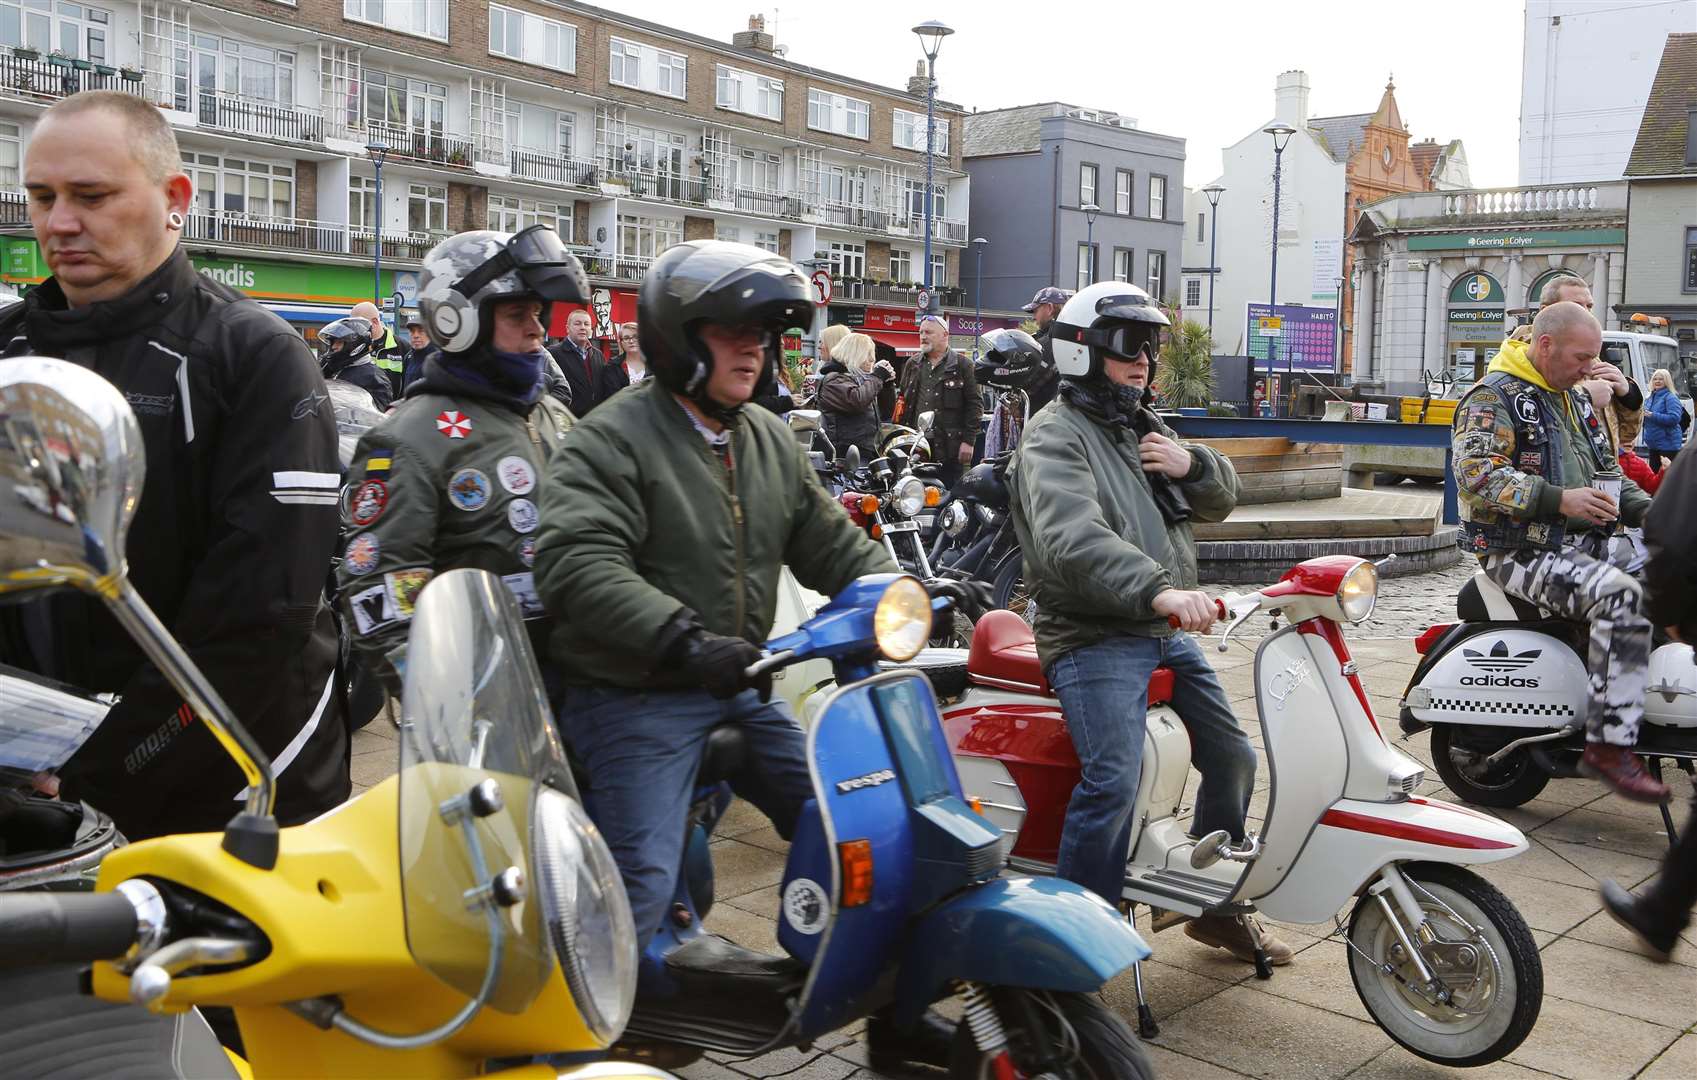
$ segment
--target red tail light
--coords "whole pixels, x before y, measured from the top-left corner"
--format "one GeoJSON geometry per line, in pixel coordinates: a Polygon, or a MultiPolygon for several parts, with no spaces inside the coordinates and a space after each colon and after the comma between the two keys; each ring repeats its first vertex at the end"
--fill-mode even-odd
{"type": "Polygon", "coordinates": [[[1429,627],[1416,637],[1414,644],[1417,653],[1424,656],[1434,643],[1453,627],[1456,623],[1439,623],[1429,627]]]}
{"type": "Polygon", "coordinates": [[[867,496],[853,492],[847,492],[839,496],[839,501],[856,525],[864,527],[867,523],[868,518],[862,507],[862,502],[867,496]]]}

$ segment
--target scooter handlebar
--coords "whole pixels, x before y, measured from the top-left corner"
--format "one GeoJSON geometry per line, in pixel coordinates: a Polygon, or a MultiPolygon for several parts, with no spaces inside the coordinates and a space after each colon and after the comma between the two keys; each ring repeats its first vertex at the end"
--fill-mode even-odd
{"type": "Polygon", "coordinates": [[[84,963],[121,957],[134,945],[138,932],[137,909],[129,898],[118,892],[81,893],[35,892],[0,894],[0,968],[18,968],[57,963],[84,963]]]}
{"type": "MultiPolygon", "coordinates": [[[[1229,613],[1226,606],[1223,601],[1215,598],[1214,602],[1216,610],[1216,618],[1221,620],[1229,618],[1229,613]]],[[[1168,615],[1167,622],[1170,628],[1177,629],[1181,626],[1178,616],[1168,615]]]]}

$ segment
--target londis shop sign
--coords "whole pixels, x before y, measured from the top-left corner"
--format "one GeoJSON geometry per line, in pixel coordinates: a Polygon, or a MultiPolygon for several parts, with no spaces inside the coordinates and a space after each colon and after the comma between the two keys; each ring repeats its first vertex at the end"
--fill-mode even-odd
{"type": "MultiPolygon", "coordinates": [[[[274,262],[254,259],[213,259],[191,254],[191,261],[201,274],[257,299],[347,305],[372,299],[373,275],[369,267],[274,262]]],[[[51,274],[33,238],[5,237],[1,278],[15,285],[33,285],[45,280],[51,274]]],[[[382,272],[382,295],[386,297],[396,289],[395,273],[387,269],[382,272]]],[[[416,279],[416,272],[401,271],[401,278],[416,279]]]]}

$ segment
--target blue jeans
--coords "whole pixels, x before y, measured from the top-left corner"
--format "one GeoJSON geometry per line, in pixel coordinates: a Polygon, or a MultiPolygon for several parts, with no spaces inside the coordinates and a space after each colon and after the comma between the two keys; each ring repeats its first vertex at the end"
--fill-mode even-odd
{"type": "Polygon", "coordinates": [[[1193,763],[1202,775],[1192,826],[1193,836],[1224,829],[1241,841],[1258,761],[1230,708],[1222,684],[1191,636],[1176,634],[1165,638],[1122,636],[1067,652],[1051,663],[1046,675],[1060,699],[1081,766],[1082,777],[1072,793],[1060,841],[1057,875],[1086,887],[1115,903],[1122,895],[1145,739],[1148,685],[1156,667],[1172,668],[1175,678],[1171,705],[1191,734],[1193,763]]]}
{"type": "Polygon", "coordinates": [[[719,701],[704,691],[643,692],[623,689],[568,687],[559,716],[561,732],[590,775],[587,808],[607,842],[624,880],[640,945],[646,945],[667,914],[676,887],[685,841],[685,823],[708,734],[719,726],[734,724],[744,728],[749,756],[742,774],[732,780],[733,791],[762,810],[787,841],[805,801],[815,796],[805,755],[805,736],[782,701],[762,704],[753,690],[719,701]]]}

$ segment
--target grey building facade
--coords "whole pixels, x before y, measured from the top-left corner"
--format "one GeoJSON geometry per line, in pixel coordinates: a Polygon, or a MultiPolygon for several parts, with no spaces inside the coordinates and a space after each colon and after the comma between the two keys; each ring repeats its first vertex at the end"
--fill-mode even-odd
{"type": "MultiPolygon", "coordinates": [[[[970,236],[987,240],[982,256],[982,307],[994,310],[1018,309],[1043,287],[1054,284],[1073,291],[1093,281],[1120,279],[1142,286],[1164,301],[1177,302],[1183,234],[1185,140],[1137,129],[1134,119],[1053,102],[967,115],[962,163],[970,179],[970,236]],[[1093,226],[1083,207],[1097,205],[1093,226]]],[[[976,255],[969,249],[963,256],[961,282],[970,297],[978,287],[976,255]]]]}

